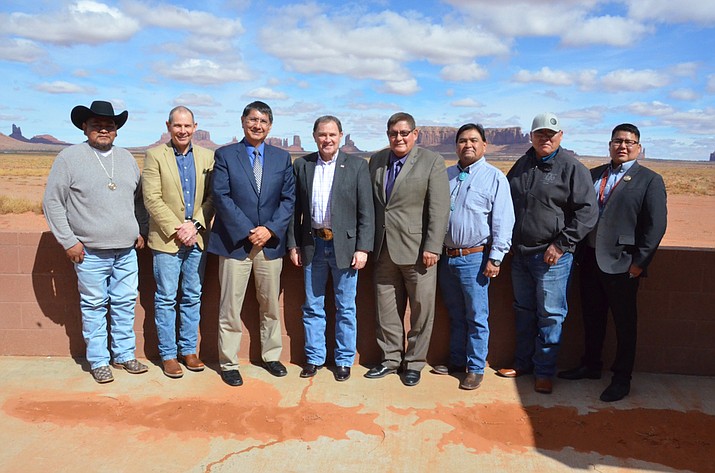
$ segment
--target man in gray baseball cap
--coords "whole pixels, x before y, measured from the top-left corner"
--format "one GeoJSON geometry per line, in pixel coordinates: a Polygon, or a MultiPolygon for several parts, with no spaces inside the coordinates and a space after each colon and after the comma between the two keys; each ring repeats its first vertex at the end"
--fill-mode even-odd
{"type": "Polygon", "coordinates": [[[560,145],[563,134],[560,122],[553,112],[538,114],[533,120],[530,134],[532,146],[514,165],[507,175],[510,186],[516,217],[512,247],[514,254],[511,265],[516,329],[516,353],[513,367],[497,370],[498,375],[511,378],[534,372],[536,392],[551,394],[561,336],[561,328],[568,311],[566,296],[567,284],[571,271],[576,244],[585,237],[596,224],[598,217],[598,205],[589,172],[577,159],[563,151],[560,145]]]}
{"type": "Polygon", "coordinates": [[[116,115],[111,103],[104,101],[94,101],[90,107],[79,105],[71,111],[71,122],[87,136],[86,142],[65,148],[55,159],[49,175],[43,201],[43,210],[52,233],[64,249],[77,274],[82,320],[82,332],[87,346],[86,357],[94,380],[101,384],[114,380],[109,364],[134,374],[146,372],[148,368],[135,358],[134,310],[138,291],[138,268],[135,248],[142,248],[148,231],[148,219],[142,200],[139,169],[136,161],[129,151],[113,146],[118,130],[124,125],[128,116],[127,110],[116,115]],[[110,320],[111,356],[108,349],[107,316],[110,320]]]}

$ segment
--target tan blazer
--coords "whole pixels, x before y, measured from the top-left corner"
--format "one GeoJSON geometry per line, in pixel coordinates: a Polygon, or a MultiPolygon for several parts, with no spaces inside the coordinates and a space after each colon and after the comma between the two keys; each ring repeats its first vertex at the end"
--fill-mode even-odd
{"type": "Polygon", "coordinates": [[[384,186],[389,162],[390,150],[384,149],[372,156],[369,163],[369,168],[373,185],[373,196],[375,211],[374,261],[378,260],[384,241],[388,243],[390,257],[395,264],[402,265],[419,264],[422,260],[422,251],[428,251],[440,255],[448,224],[450,209],[449,185],[444,160],[440,154],[415,146],[407,157],[404,165],[395,182],[390,200],[386,201],[384,186]]]}
{"type": "MultiPolygon", "coordinates": [[[[173,147],[170,142],[147,150],[142,177],[143,195],[145,206],[150,216],[148,242],[149,247],[154,250],[170,253],[176,253],[181,245],[175,238],[175,228],[184,222],[185,206],[179,174],[173,147]]],[[[214,152],[208,149],[193,145],[193,151],[196,173],[196,189],[193,219],[199,222],[205,229],[198,234],[197,243],[201,249],[205,249],[205,241],[208,235],[214,212],[211,195],[210,180],[214,164],[214,152]]]]}

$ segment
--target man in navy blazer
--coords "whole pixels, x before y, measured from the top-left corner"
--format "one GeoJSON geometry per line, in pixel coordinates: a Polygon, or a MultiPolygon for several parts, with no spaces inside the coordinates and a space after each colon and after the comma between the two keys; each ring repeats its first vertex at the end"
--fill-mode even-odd
{"type": "Polygon", "coordinates": [[[243,382],[237,366],[242,332],[240,315],[249,278],[253,271],[259,308],[261,346],[263,365],[273,376],[286,376],[287,370],[279,361],[282,348],[279,299],[282,264],[286,249],[286,231],[294,208],[295,196],[293,170],[289,153],[264,142],[272,126],[273,116],[270,107],[261,101],[249,103],[244,109],[241,120],[245,136],[241,142],[222,147],[216,150],[212,192],[216,215],[207,250],[219,256],[219,277],[221,289],[218,334],[219,358],[222,379],[231,386],[240,386],[243,382]]]}
{"type": "Polygon", "coordinates": [[[293,264],[304,268],[306,301],[303,306],[303,321],[305,332],[305,350],[307,362],[300,374],[304,378],[313,377],[326,360],[326,326],[325,293],[328,275],[332,274],[335,297],[335,329],[336,345],[334,353],[335,368],[334,377],[338,382],[349,379],[356,352],[357,323],[356,316],[356,303],[358,271],[365,266],[369,252],[373,250],[374,232],[374,212],[371,183],[367,160],[338,151],[343,134],[340,120],[333,116],[322,116],[315,121],[312,133],[319,151],[297,159],[294,164],[297,194],[294,218],[288,230],[289,255],[293,264]]]}
{"type": "Polygon", "coordinates": [[[602,365],[601,356],[606,328],[607,314],[610,307],[616,329],[617,351],[612,367],[613,375],[611,383],[600,396],[601,401],[610,402],[620,400],[630,392],[630,384],[636,352],[637,318],[637,294],[640,278],[650,263],[666,230],[667,211],[665,186],[661,175],[640,165],[636,160],[641,151],[639,129],[632,124],[621,124],[614,128],[609,146],[611,162],[590,170],[598,198],[600,215],[597,226],[582,243],[580,267],[580,284],[585,337],[585,351],[581,366],[558,374],[562,379],[600,379],[602,365]]]}

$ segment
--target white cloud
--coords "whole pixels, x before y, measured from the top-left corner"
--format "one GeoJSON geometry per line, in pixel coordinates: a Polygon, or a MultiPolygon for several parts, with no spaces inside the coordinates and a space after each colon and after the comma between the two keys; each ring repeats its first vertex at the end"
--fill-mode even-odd
{"type": "Polygon", "coordinates": [[[663,124],[674,127],[686,134],[692,134],[715,135],[715,108],[709,107],[704,109],[693,109],[685,111],[677,111],[674,113],[663,116],[660,119],[663,124]]]}
{"type": "Polygon", "coordinates": [[[670,69],[673,75],[687,77],[697,77],[697,73],[699,68],[699,64],[695,62],[686,62],[684,63],[680,63],[673,66],[670,69]]]}
{"type": "Polygon", "coordinates": [[[239,20],[220,17],[206,12],[179,7],[169,4],[162,4],[151,6],[141,2],[131,1],[124,1],[123,8],[133,16],[141,20],[142,24],[163,28],[181,30],[199,37],[212,36],[210,41],[202,40],[207,43],[213,43],[216,37],[232,38],[243,33],[244,29],[239,20]]]}
{"type": "Polygon", "coordinates": [[[583,46],[597,44],[603,44],[613,46],[629,46],[646,34],[653,30],[640,23],[630,19],[620,17],[606,16],[599,17],[583,19],[580,23],[566,29],[561,38],[564,44],[572,46],[583,46]]]}
{"type": "Polygon", "coordinates": [[[50,11],[35,15],[22,13],[0,14],[0,22],[3,26],[4,33],[39,41],[63,45],[82,44],[98,44],[115,41],[125,41],[132,37],[140,28],[139,22],[125,14],[120,10],[101,3],[89,0],[80,0],[65,6],[61,11],[50,11]]]}
{"type": "Polygon", "coordinates": [[[575,81],[573,74],[563,71],[553,70],[546,66],[536,72],[531,72],[523,69],[515,74],[514,79],[515,81],[525,83],[538,82],[552,85],[565,86],[573,85],[575,81]]]}
{"type": "Polygon", "coordinates": [[[605,113],[608,111],[606,107],[602,106],[593,106],[585,108],[565,111],[558,114],[559,118],[563,121],[565,119],[572,122],[577,120],[591,126],[595,126],[602,123],[605,113]]]}
{"type": "Polygon", "coordinates": [[[712,74],[707,76],[707,92],[713,94],[715,94],[715,74],[712,74]]]}
{"type": "Polygon", "coordinates": [[[84,87],[64,81],[55,81],[35,85],[34,88],[39,91],[54,94],[92,94],[97,91],[91,87],[84,87]]]}
{"type": "Polygon", "coordinates": [[[481,80],[487,78],[488,72],[479,65],[475,63],[469,64],[454,64],[445,66],[440,73],[440,77],[445,80],[458,82],[459,81],[467,82],[481,80]]]}
{"type": "Polygon", "coordinates": [[[307,114],[315,115],[316,119],[319,114],[325,110],[323,104],[302,101],[298,101],[289,106],[277,108],[274,115],[280,115],[293,116],[307,114]]]}
{"type": "Polygon", "coordinates": [[[400,108],[398,104],[393,102],[349,102],[346,107],[351,110],[368,110],[372,111],[377,110],[395,110],[400,108]]]}
{"type": "MultiPolygon", "coordinates": [[[[325,73],[348,76],[360,79],[372,79],[386,82],[382,89],[390,93],[407,94],[420,90],[406,65],[412,62],[424,61],[434,64],[444,65],[468,63],[478,56],[507,54],[508,47],[503,40],[478,28],[453,25],[434,24],[430,19],[415,12],[397,13],[390,11],[384,11],[374,14],[331,15],[314,4],[291,6],[277,11],[275,24],[268,24],[259,32],[259,39],[269,53],[282,60],[289,70],[307,74],[312,73],[325,73]],[[280,30],[282,34],[276,35],[276,30],[280,30]]],[[[475,74],[474,66],[470,73],[475,74]]]]}
{"type": "Polygon", "coordinates": [[[386,93],[401,95],[411,95],[419,91],[420,89],[415,79],[407,79],[409,80],[397,81],[386,81],[380,89],[381,92],[386,93]]]}
{"type": "Polygon", "coordinates": [[[191,93],[183,93],[178,96],[172,101],[175,106],[181,105],[191,107],[202,106],[211,107],[219,105],[214,99],[211,95],[207,94],[191,93]]]}
{"type": "Polygon", "coordinates": [[[622,69],[609,72],[600,81],[603,87],[607,90],[616,92],[619,91],[642,91],[662,87],[669,84],[670,80],[667,75],[650,69],[639,70],[629,69],[622,69]]]}
{"type": "Polygon", "coordinates": [[[457,100],[450,103],[451,106],[457,107],[480,108],[484,106],[483,104],[471,98],[467,98],[465,99],[457,100]]]}
{"type": "Polygon", "coordinates": [[[260,87],[251,90],[244,94],[244,97],[252,98],[256,99],[275,100],[284,100],[288,98],[286,94],[282,92],[275,91],[272,89],[265,87],[260,87]]]}
{"type": "Polygon", "coordinates": [[[712,26],[715,21],[715,5],[712,1],[698,0],[681,0],[677,2],[670,0],[626,0],[629,7],[629,15],[636,19],[653,20],[663,23],[681,23],[692,22],[712,26]]]}
{"type": "Polygon", "coordinates": [[[653,101],[648,103],[644,102],[637,102],[633,103],[627,107],[630,113],[643,116],[654,117],[660,117],[674,114],[676,110],[671,106],[659,101],[653,101]]]}
{"type": "Polygon", "coordinates": [[[24,39],[11,38],[0,41],[0,60],[24,63],[32,63],[42,58],[46,55],[45,51],[32,41],[24,39]]]}
{"type": "Polygon", "coordinates": [[[669,74],[649,69],[638,70],[628,69],[614,70],[600,77],[596,70],[586,70],[570,72],[544,67],[538,71],[533,72],[526,70],[521,70],[512,77],[516,82],[527,83],[542,83],[554,86],[578,86],[583,90],[602,89],[610,92],[633,91],[642,91],[667,86],[671,81],[669,74]]]}
{"type": "Polygon", "coordinates": [[[177,63],[168,64],[162,63],[156,64],[155,71],[160,74],[171,79],[184,82],[201,85],[211,85],[222,84],[239,81],[246,81],[251,79],[250,75],[243,64],[219,64],[214,61],[206,59],[188,59],[177,63]]]}
{"type": "Polygon", "coordinates": [[[653,27],[643,24],[639,19],[610,15],[603,15],[603,2],[598,0],[560,0],[542,1],[512,0],[496,3],[491,0],[445,0],[457,10],[469,15],[487,32],[493,32],[499,37],[560,37],[563,44],[571,46],[599,45],[626,46],[653,31],[653,27]]]}
{"type": "Polygon", "coordinates": [[[677,89],[670,92],[669,96],[674,99],[678,100],[687,101],[691,101],[695,100],[699,98],[699,94],[691,89],[677,89]]]}

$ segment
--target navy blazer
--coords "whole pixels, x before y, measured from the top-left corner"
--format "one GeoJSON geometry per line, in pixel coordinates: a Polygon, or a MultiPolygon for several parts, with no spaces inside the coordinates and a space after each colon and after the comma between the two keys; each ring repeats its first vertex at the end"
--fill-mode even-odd
{"type": "MultiPolygon", "coordinates": [[[[662,177],[655,172],[635,162],[611,192],[595,229],[596,235],[595,255],[599,268],[604,272],[610,274],[626,273],[632,263],[645,270],[651,261],[665,233],[667,218],[666,191],[662,177]]],[[[591,174],[594,184],[601,179],[608,164],[591,169],[591,174]]]]}
{"type": "MultiPolygon", "coordinates": [[[[343,270],[351,266],[353,254],[358,250],[369,252],[373,250],[374,230],[374,210],[371,184],[367,161],[362,158],[339,152],[331,190],[331,223],[334,236],[334,248],[337,266],[343,270]]],[[[288,247],[300,247],[304,266],[313,260],[314,244],[311,219],[313,182],[319,153],[315,152],[297,159],[293,165],[296,178],[297,197],[294,216],[288,231],[288,247]]]]}
{"type": "Polygon", "coordinates": [[[246,259],[253,246],[248,239],[250,230],[258,226],[265,226],[275,235],[265,244],[264,253],[267,259],[281,258],[286,253],[286,231],[293,212],[295,199],[295,187],[290,154],[282,149],[266,144],[264,150],[264,159],[261,192],[259,196],[250,160],[243,141],[216,149],[212,188],[213,201],[215,209],[215,220],[209,240],[207,251],[216,255],[238,259],[246,259]]]}

